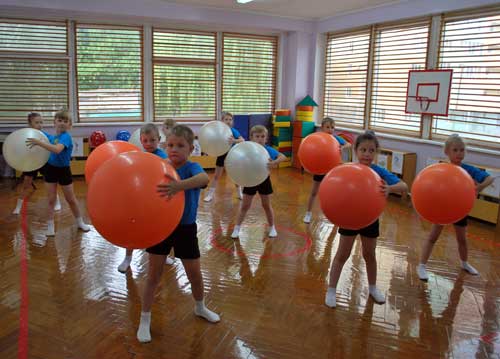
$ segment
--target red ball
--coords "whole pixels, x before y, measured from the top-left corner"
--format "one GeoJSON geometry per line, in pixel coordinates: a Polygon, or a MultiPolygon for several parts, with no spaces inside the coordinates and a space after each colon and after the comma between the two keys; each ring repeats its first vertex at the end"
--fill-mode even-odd
{"type": "Polygon", "coordinates": [[[184,191],[179,192],[170,199],[160,197],[157,191],[157,185],[161,183],[167,183],[171,181],[164,175],[168,174],[179,181],[179,177],[174,168],[156,155],[144,152],[135,151],[120,154],[105,162],[95,173],[88,187],[87,198],[87,207],[93,225],[102,236],[113,244],[130,249],[150,247],[160,242],[171,234],[180,222],[184,209],[184,191]]]}
{"type": "Polygon", "coordinates": [[[300,145],[298,152],[299,159],[303,167],[309,172],[315,174],[324,174],[331,170],[334,167],[341,163],[341,156],[339,143],[337,141],[332,135],[322,132],[317,132],[307,136],[300,145]]]}
{"type": "Polygon", "coordinates": [[[121,153],[132,151],[141,151],[138,147],[131,143],[126,142],[122,141],[111,141],[103,144],[90,153],[85,163],[85,179],[88,185],[91,180],[96,170],[105,162],[121,153]]]}
{"type": "Polygon", "coordinates": [[[93,131],[90,137],[90,146],[94,148],[106,142],[106,137],[103,131],[93,131]]]}
{"type": "Polygon", "coordinates": [[[366,227],[376,221],[383,211],[386,204],[386,198],[381,189],[383,182],[379,175],[366,165],[355,163],[341,165],[334,168],[328,173],[322,181],[319,190],[319,196],[321,208],[328,219],[333,223],[342,228],[354,230],[360,229],[366,227]]]}
{"type": "Polygon", "coordinates": [[[421,217],[433,223],[442,225],[454,223],[467,216],[473,207],[476,196],[476,188],[474,182],[469,174],[459,166],[447,163],[439,163],[427,167],[418,174],[413,183],[411,191],[412,201],[415,209],[421,217]]]}

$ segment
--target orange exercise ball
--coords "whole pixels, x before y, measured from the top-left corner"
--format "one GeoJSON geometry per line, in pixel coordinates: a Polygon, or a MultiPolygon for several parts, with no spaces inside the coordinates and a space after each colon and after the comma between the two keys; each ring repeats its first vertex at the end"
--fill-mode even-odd
{"type": "Polygon", "coordinates": [[[438,163],[427,167],[418,174],[413,183],[411,190],[411,196],[414,208],[420,216],[432,223],[444,225],[454,223],[468,215],[474,204],[476,196],[476,191],[474,182],[468,173],[459,166],[447,163],[438,163]]]}
{"type": "Polygon", "coordinates": [[[105,162],[121,153],[132,151],[141,151],[138,147],[131,143],[122,141],[110,141],[102,144],[92,151],[88,157],[85,163],[85,179],[88,184],[97,169],[105,162]]]}
{"type": "Polygon", "coordinates": [[[112,243],[129,249],[150,247],[160,242],[170,235],[180,222],[184,209],[184,192],[180,192],[169,199],[160,197],[157,191],[157,185],[161,183],[169,183],[166,173],[176,179],[180,179],[174,168],[165,161],[150,153],[135,151],[120,154],[105,162],[96,172],[88,187],[87,198],[87,206],[90,217],[94,226],[103,237],[112,243]]]}
{"type": "Polygon", "coordinates": [[[299,159],[303,167],[309,172],[315,174],[324,174],[326,173],[336,166],[341,163],[341,154],[339,145],[337,141],[332,135],[322,132],[317,132],[307,136],[300,145],[298,152],[299,159]]]}
{"type": "Polygon", "coordinates": [[[381,186],[383,182],[379,175],[366,165],[354,163],[340,165],[334,168],[327,174],[321,183],[319,189],[319,194],[320,204],[324,214],[334,224],[342,228],[354,230],[363,228],[371,224],[376,221],[383,211],[386,204],[386,197],[381,191],[381,186]]]}

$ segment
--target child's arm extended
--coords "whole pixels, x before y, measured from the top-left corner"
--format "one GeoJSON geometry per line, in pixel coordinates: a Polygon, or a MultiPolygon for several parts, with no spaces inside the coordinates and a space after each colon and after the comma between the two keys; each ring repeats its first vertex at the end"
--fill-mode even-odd
{"type": "Polygon", "coordinates": [[[382,186],[382,192],[387,196],[391,193],[396,193],[401,194],[408,191],[408,187],[406,183],[402,181],[400,181],[397,183],[392,185],[388,185],[384,182],[382,186]]]}
{"type": "Polygon", "coordinates": [[[277,168],[279,164],[280,163],[287,160],[286,156],[281,153],[279,153],[277,158],[275,159],[277,160],[271,160],[271,158],[269,164],[268,162],[268,167],[271,168],[277,168]]]}
{"type": "Polygon", "coordinates": [[[243,137],[241,136],[237,138],[234,138],[232,135],[229,139],[229,143],[232,144],[240,143],[245,141],[243,137]]]}
{"type": "Polygon", "coordinates": [[[28,138],[26,141],[26,145],[30,148],[31,148],[37,145],[51,152],[58,154],[63,151],[65,147],[63,144],[59,143],[55,145],[48,143],[45,142],[35,138],[28,138]]]}
{"type": "Polygon", "coordinates": [[[195,175],[187,179],[183,180],[178,180],[166,174],[166,177],[170,179],[170,183],[159,184],[157,187],[157,191],[161,197],[170,197],[174,196],[178,192],[187,190],[192,189],[205,187],[209,183],[209,179],[208,175],[204,172],[195,175]]]}
{"type": "Polygon", "coordinates": [[[493,176],[490,175],[484,179],[482,183],[476,185],[476,193],[478,193],[482,191],[482,190],[490,185],[494,182],[494,180],[493,176]]]}

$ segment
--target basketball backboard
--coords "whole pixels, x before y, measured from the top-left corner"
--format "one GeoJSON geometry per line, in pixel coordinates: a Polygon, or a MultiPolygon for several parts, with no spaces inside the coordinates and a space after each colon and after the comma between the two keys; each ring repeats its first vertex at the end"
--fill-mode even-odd
{"type": "Polygon", "coordinates": [[[452,73],[453,69],[447,69],[443,70],[410,70],[408,77],[407,92],[405,112],[430,115],[435,115],[448,116],[448,111],[451,87],[452,73]]]}

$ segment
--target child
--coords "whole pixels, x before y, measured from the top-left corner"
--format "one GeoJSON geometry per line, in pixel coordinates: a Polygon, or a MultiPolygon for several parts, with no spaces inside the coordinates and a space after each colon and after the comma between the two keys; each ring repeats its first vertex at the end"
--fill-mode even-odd
{"type": "MultiPolygon", "coordinates": [[[[216,162],[216,168],[214,178],[210,186],[204,199],[205,202],[210,202],[213,198],[214,194],[218,181],[224,170],[224,163],[227,153],[217,157],[216,162]]],[[[231,145],[245,141],[244,140],[239,131],[233,128],[233,115],[228,112],[222,112],[222,121],[231,128],[232,136],[228,140],[231,145]]],[[[238,198],[242,200],[242,194],[240,186],[236,185],[238,198]]]]}
{"type": "MultiPolygon", "coordinates": [[[[23,186],[21,195],[17,202],[16,208],[14,209],[13,214],[17,215],[20,214],[24,198],[28,196],[30,190],[33,184],[33,180],[37,177],[39,171],[43,176],[43,167],[36,170],[22,173],[23,181],[23,186]]],[[[43,120],[40,114],[35,112],[28,113],[28,121],[29,127],[36,129],[41,131],[43,126],[43,120]]],[[[56,200],[54,208],[54,211],[57,211],[61,209],[61,205],[60,202],[59,197],[56,193],[56,200]]]]}
{"type": "Polygon", "coordinates": [[[54,207],[56,199],[57,187],[57,183],[61,186],[65,198],[70,207],[75,218],[79,229],[85,232],[90,231],[90,226],[83,222],[77,200],[74,193],[73,186],[72,175],[70,167],[70,163],[73,146],[72,137],[68,131],[72,125],[72,120],[69,112],[64,110],[56,113],[54,119],[54,126],[56,131],[56,135],[48,135],[51,144],[49,144],[34,138],[27,139],[26,143],[30,148],[37,145],[51,152],[49,159],[44,168],[44,181],[45,179],[48,195],[48,227],[46,236],[55,236],[54,215],[54,207]]]}
{"type": "Polygon", "coordinates": [[[162,126],[162,132],[164,136],[165,140],[165,142],[161,142],[160,145],[160,149],[161,147],[164,151],[166,148],[166,140],[170,134],[172,129],[176,124],[175,120],[168,118],[169,119],[165,119],[162,126]]]}
{"type": "MultiPolygon", "coordinates": [[[[312,208],[316,197],[318,193],[319,186],[325,175],[313,175],[313,184],[309,198],[308,203],[307,211],[304,217],[303,221],[310,224],[312,215],[312,208]]],[[[321,126],[321,131],[332,135],[336,139],[339,144],[341,148],[350,147],[350,144],[340,137],[334,135],[335,128],[335,124],[332,118],[327,117],[323,119],[321,126]]]]}
{"type": "MultiPolygon", "coordinates": [[[[269,237],[277,237],[277,233],[274,222],[274,215],[270,200],[270,196],[273,192],[270,176],[268,176],[265,181],[258,185],[253,187],[243,187],[243,198],[237,222],[231,235],[231,238],[235,239],[239,237],[240,227],[248,210],[252,203],[253,197],[258,191],[269,225],[269,237]]],[[[269,168],[275,168],[282,162],[286,160],[286,157],[270,146],[266,144],[268,132],[265,126],[257,125],[250,129],[250,140],[256,142],[265,147],[269,154],[270,158],[268,165],[269,168]]]]}
{"type": "MultiPolygon", "coordinates": [[[[355,239],[358,234],[361,236],[363,257],[365,261],[369,285],[369,293],[376,303],[381,304],[385,303],[385,298],[384,294],[380,292],[376,286],[377,270],[377,265],[375,252],[376,248],[376,241],[379,234],[379,222],[378,219],[368,226],[358,230],[339,228],[340,240],[338,249],[331,266],[329,284],[325,299],[325,304],[329,307],[336,308],[336,287],[340,277],[342,269],[350,254],[355,239]]],[[[368,166],[376,172],[385,182],[381,187],[382,192],[386,197],[390,193],[402,193],[407,191],[407,185],[396,176],[385,169],[372,163],[379,147],[378,140],[373,132],[368,131],[357,137],[354,150],[355,150],[359,163],[368,166]]]]}
{"type": "MultiPolygon", "coordinates": [[[[465,144],[461,137],[457,134],[453,134],[446,139],[444,151],[452,164],[459,166],[466,170],[476,183],[476,193],[480,192],[494,181],[494,178],[488,173],[468,164],[462,163],[465,153],[465,144]]],[[[473,275],[479,275],[478,271],[468,263],[468,251],[466,238],[467,216],[454,224],[459,253],[462,269],[473,275]]],[[[428,274],[426,270],[426,264],[431,254],[434,245],[437,241],[444,226],[442,225],[433,224],[429,236],[424,242],[421,256],[420,263],[417,267],[417,273],[420,279],[424,281],[428,281],[428,274]]]]}
{"type": "Polygon", "coordinates": [[[191,285],[192,294],[195,300],[194,314],[214,323],[220,321],[220,316],[209,310],[204,303],[204,288],[203,279],[200,267],[200,254],[198,244],[196,218],[200,189],[208,184],[209,178],[198,163],[188,161],[189,156],[193,149],[194,134],[190,128],[184,125],[177,125],[172,129],[172,133],[167,140],[167,150],[169,159],[181,179],[180,182],[170,177],[171,183],[158,185],[158,191],[162,197],[170,197],[181,191],[184,191],[185,201],[185,206],[181,222],[171,235],[163,241],[156,245],[147,249],[149,256],[149,265],[147,281],[143,296],[141,317],[137,335],[138,340],[143,343],[151,341],[150,327],[151,311],[155,290],[159,283],[163,270],[163,264],[168,253],[173,247],[176,256],[181,260],[191,285]]]}
{"type": "MultiPolygon", "coordinates": [[[[150,123],[145,125],[141,127],[140,134],[140,140],[142,145],[146,152],[154,154],[163,159],[167,159],[167,154],[160,148],[158,146],[160,139],[160,134],[158,129],[155,125],[150,123]]],[[[118,267],[118,271],[125,274],[129,267],[132,259],[133,249],[126,249],[126,255],[122,262],[118,267]]],[[[167,257],[166,262],[168,264],[174,264],[173,258],[167,257]]]]}

